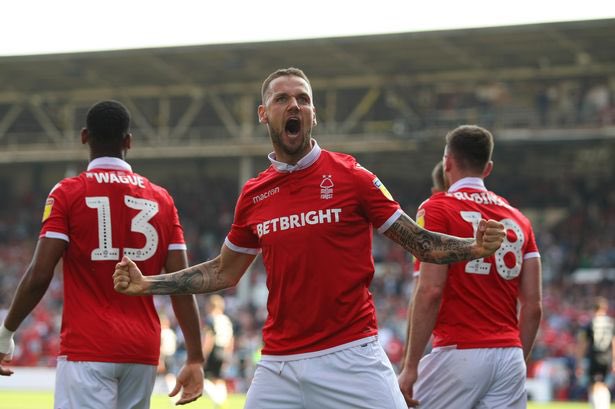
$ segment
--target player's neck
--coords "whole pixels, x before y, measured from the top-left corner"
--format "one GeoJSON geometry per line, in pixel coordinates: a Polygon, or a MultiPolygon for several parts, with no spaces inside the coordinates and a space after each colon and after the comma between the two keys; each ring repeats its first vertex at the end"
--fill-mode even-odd
{"type": "Polygon", "coordinates": [[[98,158],[107,157],[117,158],[123,160],[125,160],[125,156],[124,152],[91,152],[90,155],[90,161],[94,160],[98,158]]]}
{"type": "Polygon", "coordinates": [[[473,173],[466,172],[452,171],[451,171],[446,173],[447,181],[449,182],[449,186],[453,185],[454,184],[460,180],[467,178],[478,178],[483,179],[483,175],[477,175],[473,173]]]}

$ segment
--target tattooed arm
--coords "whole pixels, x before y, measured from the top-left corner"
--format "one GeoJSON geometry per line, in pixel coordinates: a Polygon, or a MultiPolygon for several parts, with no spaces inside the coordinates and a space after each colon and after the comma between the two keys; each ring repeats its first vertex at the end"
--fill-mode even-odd
{"type": "Polygon", "coordinates": [[[475,238],[462,238],[434,232],[424,229],[417,224],[407,214],[403,213],[383,234],[388,237],[416,256],[419,260],[437,264],[449,264],[455,262],[486,257],[492,255],[500,246],[505,235],[504,227],[501,223],[491,220],[487,221],[481,220],[475,238]]]}
{"type": "Polygon", "coordinates": [[[173,273],[149,276],[144,276],[133,261],[125,257],[117,264],[113,277],[115,290],[121,293],[130,295],[165,294],[192,294],[213,292],[235,286],[256,256],[233,251],[223,244],[220,255],[213,259],[202,263],[173,273]]]}

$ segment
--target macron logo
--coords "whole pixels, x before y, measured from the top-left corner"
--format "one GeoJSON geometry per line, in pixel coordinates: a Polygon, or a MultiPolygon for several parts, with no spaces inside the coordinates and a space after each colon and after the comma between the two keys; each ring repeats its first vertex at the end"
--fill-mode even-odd
{"type": "Polygon", "coordinates": [[[255,204],[274,195],[274,194],[279,193],[280,189],[279,187],[275,187],[266,192],[256,196],[252,197],[253,203],[254,204],[255,204]]]}

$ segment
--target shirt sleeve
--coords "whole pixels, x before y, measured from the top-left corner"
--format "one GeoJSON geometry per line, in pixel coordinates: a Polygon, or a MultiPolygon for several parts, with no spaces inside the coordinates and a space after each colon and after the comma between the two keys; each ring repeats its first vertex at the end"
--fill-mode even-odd
{"type": "Polygon", "coordinates": [[[61,182],[54,186],[46,199],[42,219],[42,225],[39,238],[49,238],[62,239],[69,243],[68,210],[69,203],[68,205],[64,191],[65,185],[61,182]]]}
{"type": "Polygon", "coordinates": [[[252,229],[248,222],[249,214],[246,207],[245,195],[243,191],[237,202],[235,209],[234,220],[230,231],[225,239],[225,243],[231,250],[242,253],[251,254],[256,254],[260,251],[259,239],[252,229]]]}
{"type": "Polygon", "coordinates": [[[421,206],[418,211],[416,220],[418,224],[428,230],[440,233],[450,234],[449,231],[449,221],[451,218],[447,213],[445,206],[433,200],[426,200],[421,206]]]}
{"type": "Polygon", "coordinates": [[[183,228],[180,221],[178,211],[174,203],[173,199],[169,193],[168,198],[169,202],[172,208],[172,215],[173,225],[171,233],[171,241],[170,239],[168,250],[187,250],[187,246],[185,242],[183,228]]]}
{"type": "MultiPolygon", "coordinates": [[[[420,205],[416,215],[415,221],[419,226],[431,231],[442,233],[447,233],[448,226],[447,222],[450,218],[445,212],[442,206],[428,199],[420,205]]],[[[417,258],[413,256],[414,264],[414,270],[413,275],[416,276],[420,275],[420,269],[421,261],[417,258]]]]}
{"type": "Polygon", "coordinates": [[[354,176],[357,189],[360,194],[360,200],[363,209],[368,219],[381,234],[388,229],[401,215],[402,211],[399,203],[395,201],[383,183],[379,180],[377,176],[356,162],[351,170],[354,176]]]}
{"type": "Polygon", "coordinates": [[[523,257],[525,259],[536,258],[540,257],[540,255],[533,230],[531,226],[528,221],[528,232],[527,243],[525,251],[523,257]]]}
{"type": "MultiPolygon", "coordinates": [[[[425,227],[424,213],[425,213],[423,206],[426,202],[425,200],[419,207],[419,208],[415,217],[415,222],[421,227],[425,227]]],[[[420,266],[421,262],[416,256],[412,255],[413,265],[413,276],[416,277],[421,274],[420,273],[420,266]]]]}

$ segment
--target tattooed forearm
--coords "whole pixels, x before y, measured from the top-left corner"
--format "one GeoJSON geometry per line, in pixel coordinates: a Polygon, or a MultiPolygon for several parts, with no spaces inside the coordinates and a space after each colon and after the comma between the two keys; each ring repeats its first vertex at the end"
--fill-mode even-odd
{"type": "Polygon", "coordinates": [[[460,238],[448,235],[432,232],[424,229],[419,226],[409,217],[404,213],[384,234],[391,239],[399,244],[418,258],[419,260],[438,264],[446,264],[475,258],[471,251],[474,244],[474,238],[460,238]]]}
{"type": "Polygon", "coordinates": [[[206,280],[206,276],[199,268],[199,266],[195,266],[172,274],[165,274],[151,278],[151,284],[148,290],[153,294],[182,294],[201,293],[200,289],[203,288],[206,280]]]}
{"type": "Polygon", "coordinates": [[[174,273],[151,277],[151,284],[148,291],[152,294],[190,294],[211,292],[229,287],[222,279],[219,270],[219,260],[215,259],[174,273]]]}

